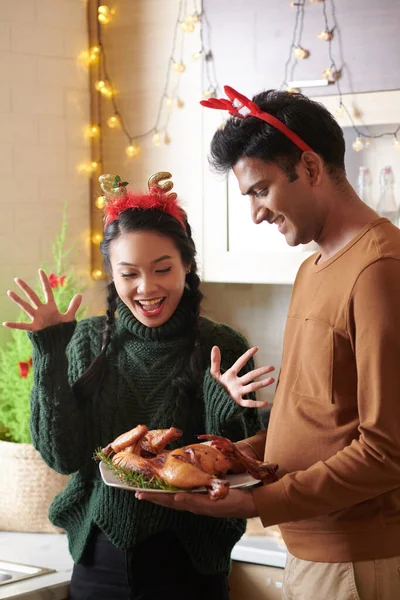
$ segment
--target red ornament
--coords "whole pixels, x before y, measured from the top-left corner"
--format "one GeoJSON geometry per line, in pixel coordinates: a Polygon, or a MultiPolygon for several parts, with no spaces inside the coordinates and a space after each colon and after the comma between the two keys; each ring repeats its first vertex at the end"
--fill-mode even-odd
{"type": "Polygon", "coordinates": [[[32,357],[26,362],[21,361],[18,363],[19,369],[19,373],[21,377],[26,378],[28,376],[30,368],[32,365],[32,357]]]}
{"type": "Polygon", "coordinates": [[[59,284],[62,288],[64,285],[66,277],[65,275],[59,276],[53,273],[51,273],[48,278],[49,280],[50,285],[52,289],[57,288],[59,284]]]}

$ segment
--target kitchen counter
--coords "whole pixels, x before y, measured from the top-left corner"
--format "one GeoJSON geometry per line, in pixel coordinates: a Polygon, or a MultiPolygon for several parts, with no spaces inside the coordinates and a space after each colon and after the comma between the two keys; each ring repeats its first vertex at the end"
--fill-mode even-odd
{"type": "Polygon", "coordinates": [[[45,534],[0,532],[0,560],[9,561],[53,569],[57,572],[42,575],[0,586],[0,600],[6,599],[23,600],[66,600],[68,596],[68,585],[70,580],[73,564],[67,548],[67,539],[65,534],[45,534]]]}
{"type": "MultiPolygon", "coordinates": [[[[72,572],[73,562],[68,551],[66,534],[43,534],[0,532],[0,560],[10,561],[48,568],[57,570],[55,572],[0,586],[0,600],[6,599],[21,600],[66,600],[68,596],[68,586],[72,572]]],[[[235,546],[232,553],[232,560],[237,561],[283,568],[286,560],[286,551],[281,542],[272,536],[245,536],[235,546]]]]}

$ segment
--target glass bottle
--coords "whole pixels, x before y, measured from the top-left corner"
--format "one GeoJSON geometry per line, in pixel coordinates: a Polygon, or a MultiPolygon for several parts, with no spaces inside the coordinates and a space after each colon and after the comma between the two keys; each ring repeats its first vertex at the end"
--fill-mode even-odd
{"type": "Polygon", "coordinates": [[[364,166],[359,166],[358,185],[358,194],[361,199],[368,206],[374,210],[374,203],[372,195],[371,178],[371,174],[369,168],[364,166]]]}
{"type": "Polygon", "coordinates": [[[380,197],[376,209],[380,216],[388,218],[394,225],[399,226],[399,208],[396,201],[394,193],[394,178],[393,171],[391,166],[386,166],[382,168],[380,175],[380,197]]]}

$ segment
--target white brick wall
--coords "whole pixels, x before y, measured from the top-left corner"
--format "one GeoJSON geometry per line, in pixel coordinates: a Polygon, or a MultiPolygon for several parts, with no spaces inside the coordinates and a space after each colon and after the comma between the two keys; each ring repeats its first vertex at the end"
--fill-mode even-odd
{"type": "MultiPolygon", "coordinates": [[[[78,272],[89,284],[87,299],[90,312],[97,312],[91,300],[93,287],[90,282],[89,243],[89,188],[87,178],[77,172],[77,164],[90,158],[89,146],[83,135],[84,127],[89,121],[89,101],[88,74],[77,61],[78,54],[87,48],[86,6],[84,0],[2,0],[0,10],[0,206],[1,216],[0,239],[0,307],[1,321],[12,319],[17,312],[5,294],[8,288],[17,289],[12,279],[18,275],[34,283],[38,267],[51,259],[51,245],[60,228],[61,216],[65,201],[69,200],[69,237],[76,245],[73,260],[78,272]]],[[[8,332],[0,327],[0,341],[7,338],[8,332]]]]}

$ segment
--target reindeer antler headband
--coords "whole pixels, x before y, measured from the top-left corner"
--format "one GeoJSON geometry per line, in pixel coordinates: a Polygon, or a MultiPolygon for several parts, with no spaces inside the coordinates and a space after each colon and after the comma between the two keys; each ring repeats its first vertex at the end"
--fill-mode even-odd
{"type": "Polygon", "coordinates": [[[185,222],[186,214],[177,201],[177,193],[168,193],[173,187],[173,182],[168,180],[173,176],[168,172],[157,172],[150,177],[148,181],[149,193],[134,193],[126,189],[128,182],[122,181],[120,177],[107,174],[99,176],[100,187],[107,197],[107,202],[105,208],[105,218],[104,229],[111,222],[118,219],[119,214],[126,209],[151,210],[158,210],[168,214],[178,221],[184,229],[186,229],[185,222]]]}
{"type": "Polygon", "coordinates": [[[229,99],[221,98],[222,99],[211,98],[207,100],[203,100],[199,103],[205,107],[222,110],[227,110],[231,116],[242,118],[252,116],[261,119],[277,129],[295,144],[299,148],[303,151],[312,151],[312,148],[305,142],[293,131],[281,121],[272,115],[263,111],[252,101],[229,86],[224,86],[224,90],[229,99]]]}

